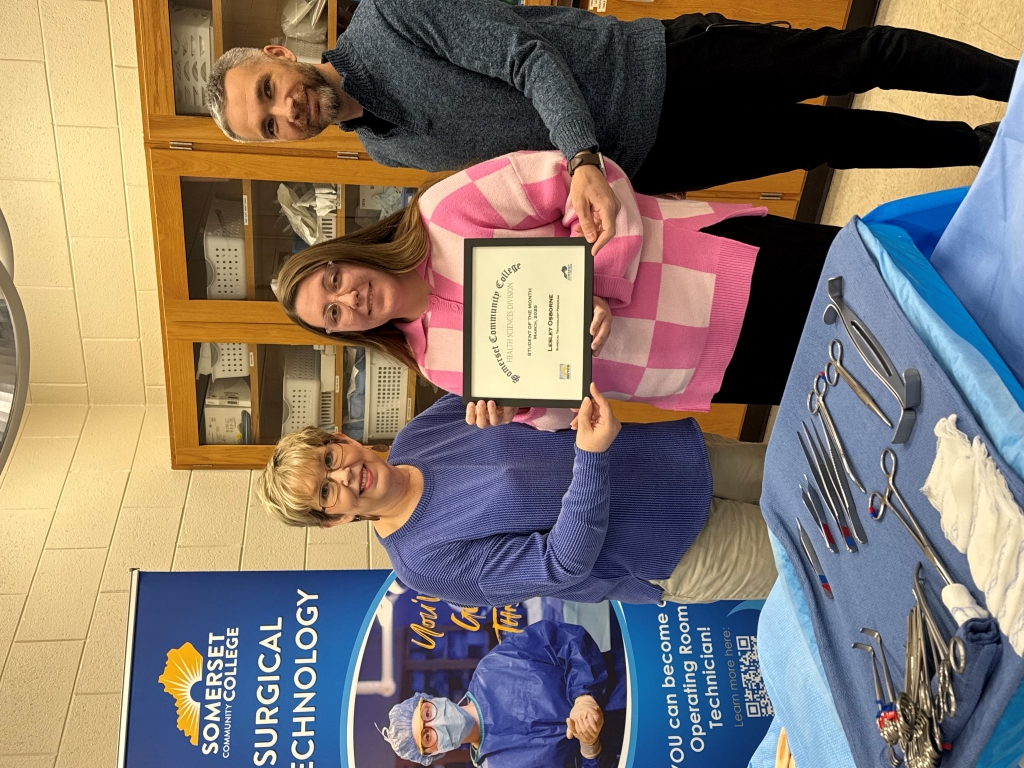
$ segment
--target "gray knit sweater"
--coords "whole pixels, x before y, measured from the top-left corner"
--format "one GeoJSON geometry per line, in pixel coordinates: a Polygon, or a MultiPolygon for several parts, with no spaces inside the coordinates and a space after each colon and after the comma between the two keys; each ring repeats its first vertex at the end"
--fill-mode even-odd
{"type": "Polygon", "coordinates": [[[515,6],[495,0],[362,0],[347,30],[324,56],[342,76],[342,87],[368,112],[395,126],[383,134],[364,122],[341,123],[342,130],[356,130],[367,151],[379,164],[448,171],[516,150],[558,148],[567,158],[595,144],[632,176],[638,170],[655,140],[665,87],[665,28],[658,19],[623,22],[574,8],[515,6]]]}

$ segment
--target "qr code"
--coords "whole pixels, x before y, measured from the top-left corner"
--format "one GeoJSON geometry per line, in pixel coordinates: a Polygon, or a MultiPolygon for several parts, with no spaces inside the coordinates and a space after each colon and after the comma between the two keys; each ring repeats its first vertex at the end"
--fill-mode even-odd
{"type": "Polygon", "coordinates": [[[739,653],[741,683],[743,684],[746,715],[751,718],[770,717],[774,715],[774,711],[763,681],[757,653],[757,636],[736,636],[736,646],[739,653]]]}

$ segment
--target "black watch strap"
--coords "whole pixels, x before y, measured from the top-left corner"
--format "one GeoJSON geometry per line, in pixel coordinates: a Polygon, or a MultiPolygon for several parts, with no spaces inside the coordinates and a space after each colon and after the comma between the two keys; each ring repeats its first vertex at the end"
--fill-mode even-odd
{"type": "Polygon", "coordinates": [[[568,165],[568,171],[571,177],[579,167],[586,165],[598,166],[604,173],[603,160],[599,152],[587,151],[578,154],[569,160],[568,165]]]}

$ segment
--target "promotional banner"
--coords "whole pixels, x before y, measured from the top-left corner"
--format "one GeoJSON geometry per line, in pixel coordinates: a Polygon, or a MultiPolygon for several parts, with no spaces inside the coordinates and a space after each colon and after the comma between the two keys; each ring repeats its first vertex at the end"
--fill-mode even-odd
{"type": "Polygon", "coordinates": [[[415,765],[401,749],[430,749],[435,733],[448,733],[431,710],[414,738],[408,715],[389,718],[394,705],[425,695],[467,729],[464,742],[448,745],[435,766],[603,767],[745,766],[771,722],[772,710],[759,675],[756,630],[761,603],[728,601],[704,605],[583,604],[539,597],[511,607],[455,606],[405,588],[390,571],[289,571],[285,572],[135,573],[118,765],[139,768],[202,766],[287,766],[291,768],[403,768],[415,765]]]}

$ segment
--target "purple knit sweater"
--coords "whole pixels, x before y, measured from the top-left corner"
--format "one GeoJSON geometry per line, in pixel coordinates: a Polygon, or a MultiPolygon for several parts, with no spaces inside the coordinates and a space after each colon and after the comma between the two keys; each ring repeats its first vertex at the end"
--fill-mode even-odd
{"type": "Polygon", "coordinates": [[[651,424],[625,424],[608,452],[598,454],[575,449],[572,431],[542,432],[518,423],[481,430],[464,422],[465,409],[458,397],[449,394],[407,425],[397,436],[387,461],[419,467],[424,477],[424,493],[412,516],[401,528],[381,540],[401,581],[413,589],[463,606],[500,606],[546,595],[583,602],[615,599],[635,603],[657,603],[662,591],[648,580],[667,578],[704,525],[711,500],[711,477],[702,433],[693,419],[651,424]]]}

